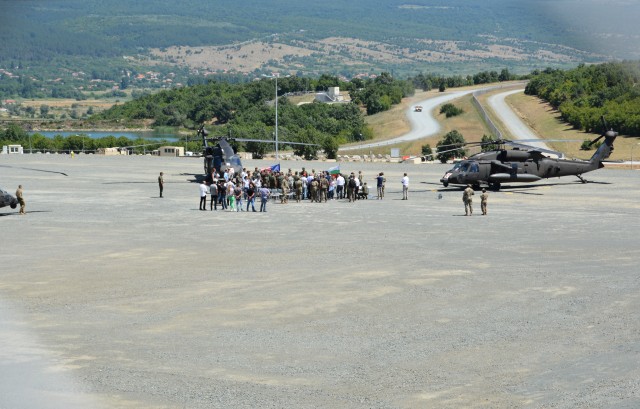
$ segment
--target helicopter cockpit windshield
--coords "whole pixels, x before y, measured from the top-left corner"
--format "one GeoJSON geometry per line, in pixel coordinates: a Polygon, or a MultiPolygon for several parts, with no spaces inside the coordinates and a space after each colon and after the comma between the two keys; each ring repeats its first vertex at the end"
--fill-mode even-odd
{"type": "Polygon", "coordinates": [[[233,155],[229,160],[229,165],[233,167],[239,167],[241,168],[242,166],[240,157],[237,155],[233,155]]]}
{"type": "Polygon", "coordinates": [[[453,167],[449,171],[448,169],[447,173],[451,173],[457,171],[459,171],[462,164],[462,162],[456,162],[453,167]]]}
{"type": "MultiPolygon", "coordinates": [[[[457,170],[462,173],[478,173],[479,171],[479,165],[477,162],[473,161],[466,161],[459,163],[457,167],[457,170]]],[[[456,167],[454,167],[455,171],[456,167]]]]}

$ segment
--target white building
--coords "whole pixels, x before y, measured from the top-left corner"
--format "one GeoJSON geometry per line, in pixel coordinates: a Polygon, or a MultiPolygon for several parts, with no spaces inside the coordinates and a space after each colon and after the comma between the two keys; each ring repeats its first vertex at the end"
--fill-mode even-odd
{"type": "Polygon", "coordinates": [[[315,99],[315,100],[319,102],[330,103],[338,103],[347,102],[344,95],[340,91],[339,87],[329,87],[326,92],[317,93],[315,99]]]}
{"type": "Polygon", "coordinates": [[[123,155],[128,155],[129,151],[125,148],[111,147],[107,148],[98,148],[96,152],[96,154],[108,156],[123,155]]]}
{"type": "Polygon", "coordinates": [[[184,147],[170,146],[162,146],[158,148],[158,155],[161,156],[173,156],[175,157],[180,156],[184,156],[184,147]]]}
{"type": "Polygon", "coordinates": [[[23,147],[20,145],[4,145],[2,149],[2,154],[23,154],[23,147]]]}

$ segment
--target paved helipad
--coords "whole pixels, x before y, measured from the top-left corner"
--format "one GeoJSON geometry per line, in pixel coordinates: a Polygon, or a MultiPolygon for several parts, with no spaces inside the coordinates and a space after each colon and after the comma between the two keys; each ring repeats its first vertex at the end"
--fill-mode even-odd
{"type": "MultiPolygon", "coordinates": [[[[460,191],[437,185],[446,165],[342,164],[343,172],[362,170],[369,185],[377,172],[384,171],[388,181],[385,201],[269,204],[267,214],[198,211],[198,185],[187,181],[203,169],[198,158],[121,157],[25,155],[0,158],[0,185],[13,192],[22,183],[28,205],[26,217],[8,208],[0,209],[1,248],[0,293],[0,408],[320,408],[601,407],[634,408],[640,406],[640,249],[638,245],[640,182],[638,171],[602,169],[586,176],[597,183],[582,184],[565,177],[491,193],[488,216],[465,217],[460,191]],[[401,201],[400,178],[407,171],[411,180],[409,201],[401,201]],[[156,177],[165,172],[165,199],[158,198],[156,177]]],[[[282,161],[281,167],[327,169],[335,164],[282,161]]],[[[267,166],[273,162],[247,161],[246,167],[267,166]]]]}

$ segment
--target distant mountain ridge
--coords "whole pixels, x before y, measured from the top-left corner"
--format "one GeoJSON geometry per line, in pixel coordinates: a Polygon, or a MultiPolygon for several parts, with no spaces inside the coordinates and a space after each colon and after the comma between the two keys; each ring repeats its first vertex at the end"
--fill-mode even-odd
{"type": "Polygon", "coordinates": [[[503,67],[522,73],[532,69],[550,66],[566,67],[582,62],[597,62],[615,58],[640,58],[633,16],[639,15],[640,4],[615,0],[604,3],[594,0],[525,1],[521,0],[419,0],[410,2],[393,0],[327,0],[316,2],[293,0],[259,1],[201,0],[140,0],[135,2],[122,0],[40,0],[2,1],[3,11],[0,21],[0,67],[49,62],[69,70],[74,63],[64,58],[114,59],[129,55],[136,64],[171,64],[199,71],[226,72],[279,71],[304,74],[331,73],[349,75],[360,73],[387,71],[402,74],[432,71],[448,74],[470,73],[503,67]]]}

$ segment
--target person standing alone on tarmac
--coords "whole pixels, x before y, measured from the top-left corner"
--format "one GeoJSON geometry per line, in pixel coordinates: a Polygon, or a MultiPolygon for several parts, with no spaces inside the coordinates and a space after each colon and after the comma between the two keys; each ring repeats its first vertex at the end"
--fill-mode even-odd
{"type": "Polygon", "coordinates": [[[475,194],[473,189],[472,189],[471,185],[467,185],[467,186],[463,193],[463,200],[465,207],[465,215],[468,216],[472,215],[473,211],[472,204],[472,196],[475,194]]]}
{"type": "Polygon", "coordinates": [[[382,200],[384,196],[384,184],[386,180],[384,177],[384,173],[380,172],[378,176],[376,177],[377,185],[377,191],[378,197],[376,198],[382,200]]]}
{"type": "Polygon", "coordinates": [[[481,200],[481,205],[482,215],[486,215],[487,213],[487,209],[488,193],[487,193],[485,188],[482,189],[481,200]]]}
{"type": "Polygon", "coordinates": [[[159,177],[158,175],[159,191],[159,197],[162,198],[163,196],[163,187],[164,185],[163,172],[160,172],[159,177]]]}
{"type": "Polygon", "coordinates": [[[409,179],[406,172],[401,180],[402,186],[403,197],[402,200],[408,200],[409,179]]]}
{"type": "Polygon", "coordinates": [[[19,213],[20,215],[24,215],[26,214],[25,210],[26,204],[23,195],[23,190],[22,185],[19,185],[17,190],[16,191],[16,197],[20,205],[20,209],[19,213]]]}

